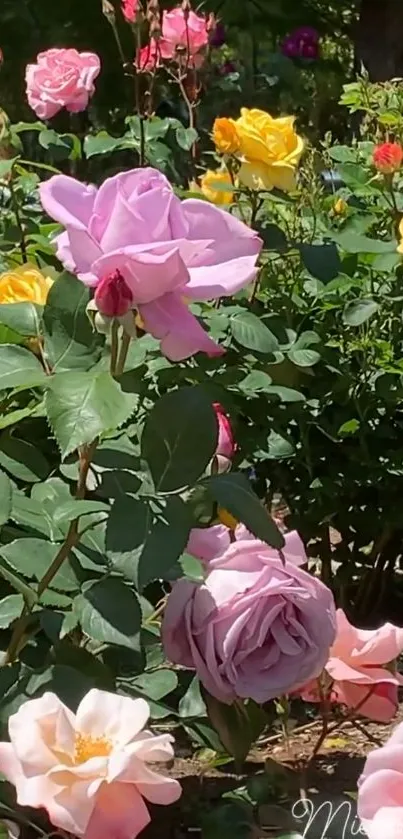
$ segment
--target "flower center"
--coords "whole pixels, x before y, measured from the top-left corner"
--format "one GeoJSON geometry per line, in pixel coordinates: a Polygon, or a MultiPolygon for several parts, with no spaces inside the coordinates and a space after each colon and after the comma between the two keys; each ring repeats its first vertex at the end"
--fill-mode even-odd
{"type": "Polygon", "coordinates": [[[77,733],[75,737],[74,756],[74,760],[75,764],[83,763],[94,757],[105,757],[109,755],[112,750],[112,743],[106,737],[93,737],[89,735],[84,735],[77,733]]]}

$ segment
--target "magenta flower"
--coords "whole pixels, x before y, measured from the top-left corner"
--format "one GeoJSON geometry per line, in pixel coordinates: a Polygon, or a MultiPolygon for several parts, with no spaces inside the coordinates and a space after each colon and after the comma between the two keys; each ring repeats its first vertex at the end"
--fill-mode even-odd
{"type": "Polygon", "coordinates": [[[304,26],[296,29],[285,38],[281,46],[282,53],[288,57],[293,59],[297,58],[310,59],[317,59],[319,55],[319,42],[320,36],[315,28],[308,26],[304,26]]]}
{"type": "Polygon", "coordinates": [[[58,49],[54,48],[38,54],[36,63],[28,65],[26,69],[26,82],[28,103],[35,112],[39,119],[50,119],[64,107],[70,112],[79,112],[86,109],[90,98],[95,91],[94,82],[100,71],[101,67],[99,56],[91,52],[79,52],[75,49],[58,49]]]}
{"type": "Polygon", "coordinates": [[[56,238],[58,257],[68,270],[73,272],[87,285],[96,288],[108,278],[108,299],[110,299],[110,281],[117,277],[126,284],[120,287],[126,298],[126,285],[132,295],[132,308],[138,310],[146,330],[161,341],[162,352],[171,360],[181,360],[201,351],[213,356],[224,352],[207,334],[189,309],[185,301],[205,301],[231,295],[251,282],[257,274],[256,263],[263,243],[255,232],[230,214],[205,201],[194,199],[182,201],[174,194],[171,184],[160,172],[150,168],[127,171],[106,180],[99,189],[64,175],[56,175],[40,186],[41,203],[49,216],[64,226],[66,231],[56,238]]]}

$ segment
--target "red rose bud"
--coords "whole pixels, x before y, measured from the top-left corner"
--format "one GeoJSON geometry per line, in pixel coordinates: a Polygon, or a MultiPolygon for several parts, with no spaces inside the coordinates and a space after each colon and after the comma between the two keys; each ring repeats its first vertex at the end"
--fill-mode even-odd
{"type": "Polygon", "coordinates": [[[224,411],[223,406],[219,403],[216,402],[212,404],[216,415],[218,426],[218,439],[217,443],[216,456],[221,455],[226,458],[231,459],[235,453],[236,447],[230,420],[224,411]]]}
{"type": "Polygon", "coordinates": [[[132,294],[120,272],[116,271],[102,279],[97,286],[95,293],[94,298],[98,311],[102,314],[109,317],[120,317],[126,314],[133,306],[133,299],[132,294]]]}
{"type": "Polygon", "coordinates": [[[403,158],[403,149],[399,143],[383,143],[375,148],[373,155],[373,163],[377,170],[383,174],[392,174],[399,170],[401,166],[403,158]]]}

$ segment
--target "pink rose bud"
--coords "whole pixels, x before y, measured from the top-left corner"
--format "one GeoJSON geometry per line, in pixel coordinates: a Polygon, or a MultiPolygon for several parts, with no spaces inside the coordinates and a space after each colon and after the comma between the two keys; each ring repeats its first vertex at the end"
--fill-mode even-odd
{"type": "Polygon", "coordinates": [[[26,69],[26,86],[28,103],[35,112],[39,119],[50,119],[63,108],[70,112],[80,112],[86,110],[90,98],[95,92],[94,82],[100,71],[101,66],[99,57],[95,54],[90,52],[79,52],[75,49],[59,49],[55,48],[38,54],[37,63],[28,65],[26,69]]]}
{"type": "Polygon", "coordinates": [[[122,12],[124,17],[127,22],[131,23],[135,23],[137,18],[138,12],[141,11],[141,6],[139,0],[122,0],[122,12]]]}
{"type": "Polygon", "coordinates": [[[98,309],[101,314],[111,317],[120,317],[126,314],[133,306],[133,299],[132,294],[120,272],[118,270],[108,275],[100,281],[96,289],[94,298],[98,309]]]}
{"type": "Polygon", "coordinates": [[[221,456],[231,459],[235,452],[236,448],[231,423],[221,404],[216,402],[213,406],[218,423],[218,440],[216,452],[216,456],[222,455],[221,456]]]}

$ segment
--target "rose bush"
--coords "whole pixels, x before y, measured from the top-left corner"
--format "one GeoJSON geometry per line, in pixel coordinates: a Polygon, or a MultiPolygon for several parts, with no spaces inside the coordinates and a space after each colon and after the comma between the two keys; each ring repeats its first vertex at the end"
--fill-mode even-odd
{"type": "Polygon", "coordinates": [[[237,698],[251,698],[260,703],[292,691],[310,677],[319,675],[328,657],[329,648],[335,638],[335,610],[332,594],[321,582],[290,562],[282,563],[262,542],[247,539],[235,542],[209,564],[207,575],[202,585],[183,579],[176,582],[169,596],[163,622],[162,633],[165,652],[170,660],[185,667],[194,668],[206,689],[221,702],[230,703],[237,698]]]}
{"type": "Polygon", "coordinates": [[[29,64],[26,69],[26,82],[28,103],[40,119],[50,119],[63,108],[71,112],[79,112],[85,110],[91,97],[95,91],[94,81],[99,74],[101,66],[99,57],[95,54],[90,52],[79,52],[74,49],[58,49],[54,48],[38,54],[36,64],[29,64]]]}
{"type": "Polygon", "coordinates": [[[108,180],[97,190],[65,176],[55,176],[41,186],[41,201],[47,213],[67,229],[57,239],[57,254],[67,268],[74,271],[85,284],[95,288],[107,278],[113,284],[117,279],[127,287],[132,298],[132,307],[138,310],[147,331],[160,340],[162,351],[173,360],[183,359],[199,351],[218,356],[223,351],[204,331],[183,300],[208,300],[232,294],[252,281],[256,274],[256,263],[262,244],[257,234],[240,221],[203,201],[191,199],[182,202],[176,197],[168,180],[154,169],[143,169],[120,174],[108,180]]]}

